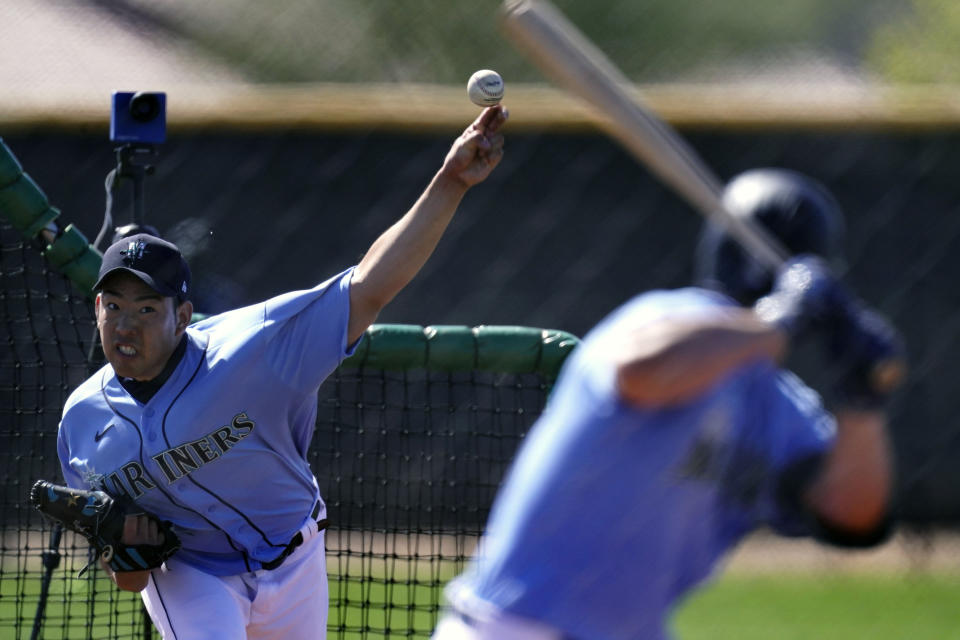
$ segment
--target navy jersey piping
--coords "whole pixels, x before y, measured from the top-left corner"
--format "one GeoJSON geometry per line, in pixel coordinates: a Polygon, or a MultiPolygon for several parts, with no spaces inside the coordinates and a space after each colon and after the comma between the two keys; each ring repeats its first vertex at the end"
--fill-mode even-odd
{"type": "Polygon", "coordinates": [[[170,629],[173,634],[173,640],[177,640],[177,632],[174,627],[173,620],[167,612],[167,606],[164,600],[164,597],[160,590],[159,584],[154,579],[151,572],[149,580],[153,582],[153,585],[161,604],[161,609],[166,620],[168,628],[170,629]]]}
{"type": "Polygon", "coordinates": [[[139,427],[135,421],[121,413],[110,400],[107,394],[104,379],[101,383],[101,393],[104,400],[115,415],[129,423],[136,431],[140,440],[140,449],[139,458],[145,474],[155,485],[158,490],[174,505],[196,515],[212,527],[223,534],[232,548],[243,555],[245,565],[249,572],[250,568],[246,552],[239,547],[227,532],[198,511],[180,503],[167,491],[163,487],[150,472],[143,457],[143,437],[139,427]]]}
{"type": "MultiPolygon", "coordinates": [[[[271,547],[280,548],[286,547],[286,543],[275,543],[266,536],[265,532],[256,525],[247,515],[225,500],[211,489],[201,484],[194,478],[188,475],[180,480],[186,480],[215,499],[221,504],[241,517],[252,529],[257,532],[263,541],[271,547]]],[[[197,376],[201,367],[206,362],[207,348],[205,345],[197,366],[190,378],[173,399],[164,413],[161,428],[165,443],[169,447],[173,446],[166,431],[166,421],[169,414],[176,402],[183,394],[197,376]]]]}

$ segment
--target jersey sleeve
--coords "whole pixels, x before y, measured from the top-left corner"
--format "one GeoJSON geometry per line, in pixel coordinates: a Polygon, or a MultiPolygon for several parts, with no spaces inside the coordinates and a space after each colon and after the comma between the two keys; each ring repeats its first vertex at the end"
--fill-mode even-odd
{"type": "Polygon", "coordinates": [[[833,443],[836,431],[836,420],[823,406],[819,395],[790,372],[780,371],[769,378],[772,382],[772,392],[766,395],[766,411],[763,417],[768,445],[767,455],[775,473],[767,524],[783,536],[803,536],[816,535],[816,526],[811,514],[804,506],[801,497],[806,488],[819,472],[825,457],[833,443]]]}
{"type": "Polygon", "coordinates": [[[802,495],[820,472],[836,435],[836,420],[821,407],[818,396],[790,373],[782,373],[777,384],[783,393],[780,400],[796,410],[799,416],[796,427],[788,432],[790,436],[783,440],[784,461],[779,467],[774,516],[769,523],[778,533],[789,536],[810,536],[825,544],[846,548],[868,548],[884,542],[893,532],[893,520],[889,514],[870,531],[853,533],[836,527],[821,519],[803,504],[802,495]]]}
{"type": "Polygon", "coordinates": [[[341,361],[352,353],[356,346],[346,344],[350,309],[349,294],[352,267],[310,290],[293,292],[268,300],[264,305],[264,319],[263,336],[267,342],[266,357],[271,370],[288,385],[307,390],[316,389],[328,375],[334,371],[341,361]]]}
{"type": "Polygon", "coordinates": [[[600,395],[615,396],[616,370],[610,363],[622,352],[624,336],[644,327],[665,322],[684,322],[725,316],[737,309],[731,301],[715,293],[693,288],[671,290],[655,290],[638,295],[618,308],[586,335],[569,361],[571,368],[579,367],[589,390],[600,395]]]}
{"type": "Polygon", "coordinates": [[[323,381],[357,346],[346,344],[350,307],[350,279],[353,271],[352,267],[310,289],[288,292],[260,303],[237,309],[204,319],[187,329],[204,335],[210,351],[225,359],[235,360],[234,366],[245,366],[265,370],[276,381],[290,388],[306,392],[315,391],[323,381]]]}

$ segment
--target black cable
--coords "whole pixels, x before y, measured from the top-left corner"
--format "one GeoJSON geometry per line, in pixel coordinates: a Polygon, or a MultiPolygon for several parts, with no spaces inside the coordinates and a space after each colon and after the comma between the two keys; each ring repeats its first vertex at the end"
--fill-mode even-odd
{"type": "Polygon", "coordinates": [[[117,183],[116,179],[118,168],[113,168],[107,175],[105,179],[105,198],[106,202],[103,222],[100,230],[93,244],[94,247],[102,251],[105,247],[101,246],[107,235],[108,231],[112,233],[113,226],[113,215],[112,211],[113,205],[113,196],[114,192],[117,188],[117,183]]]}

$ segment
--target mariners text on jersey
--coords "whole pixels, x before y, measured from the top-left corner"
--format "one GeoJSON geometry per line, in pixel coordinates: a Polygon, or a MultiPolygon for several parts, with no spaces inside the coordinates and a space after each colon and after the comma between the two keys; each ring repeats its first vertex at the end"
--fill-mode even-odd
{"type": "MultiPolygon", "coordinates": [[[[219,427],[203,437],[166,450],[152,456],[169,484],[209,463],[218,459],[254,430],[256,423],[241,412],[234,417],[230,424],[219,427]]],[[[116,492],[127,494],[134,498],[139,497],[146,490],[154,489],[155,485],[146,477],[142,466],[136,461],[131,461],[107,477],[116,492]]]]}

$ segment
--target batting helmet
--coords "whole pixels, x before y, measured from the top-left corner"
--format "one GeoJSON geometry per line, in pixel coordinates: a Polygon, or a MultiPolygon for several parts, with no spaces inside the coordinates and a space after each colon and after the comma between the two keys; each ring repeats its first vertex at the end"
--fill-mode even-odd
{"type": "MultiPolygon", "coordinates": [[[[835,263],[839,261],[844,230],[843,213],[838,203],[825,187],[810,177],[789,170],[765,168],[747,171],[733,178],[724,189],[723,200],[732,213],[751,220],[781,242],[791,254],[815,254],[835,263]]],[[[698,243],[695,264],[697,279],[702,286],[723,292],[744,304],[750,304],[771,290],[774,276],[768,268],[751,256],[717,222],[707,222],[698,243]]]]}

